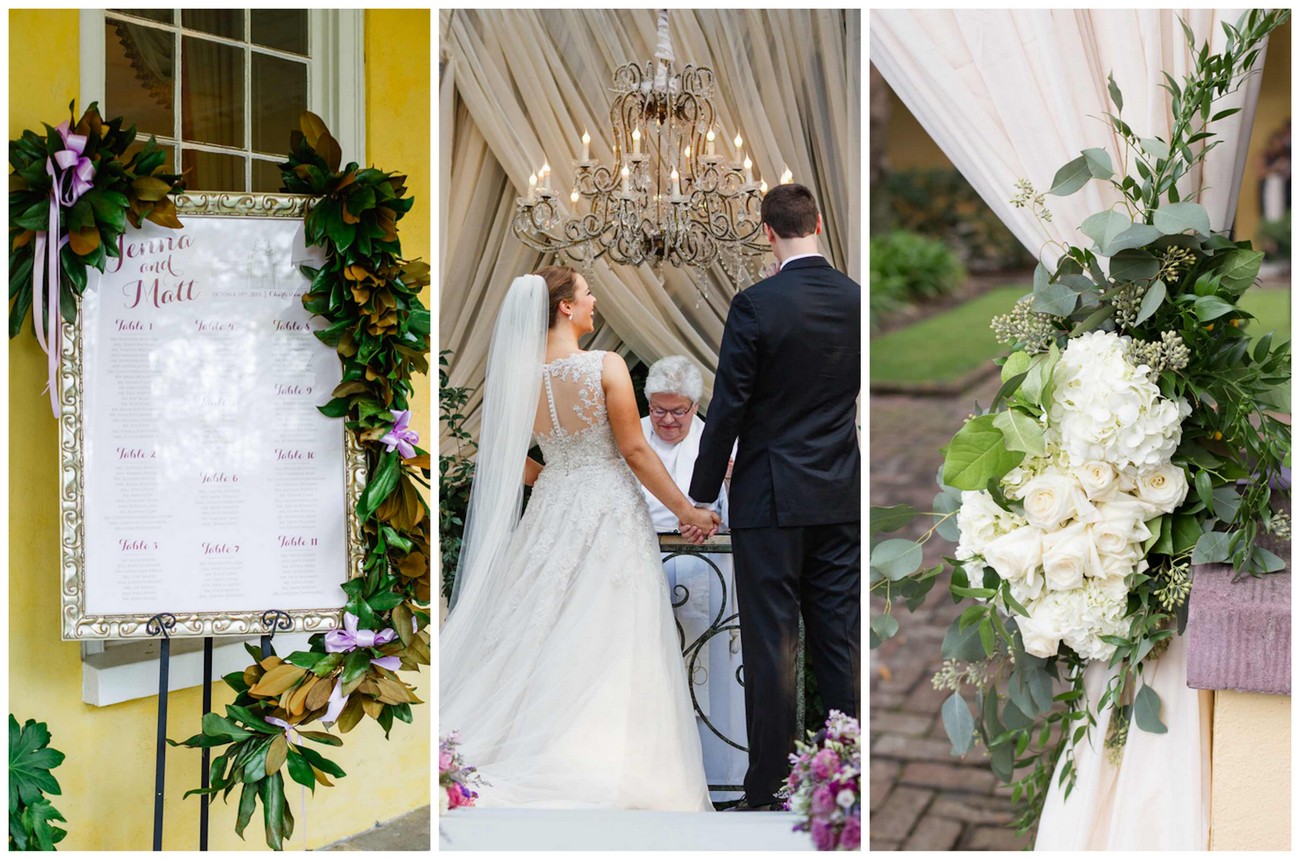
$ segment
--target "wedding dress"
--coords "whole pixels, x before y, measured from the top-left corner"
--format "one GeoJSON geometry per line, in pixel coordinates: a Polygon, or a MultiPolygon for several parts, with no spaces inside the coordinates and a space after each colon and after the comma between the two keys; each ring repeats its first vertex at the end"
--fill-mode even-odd
{"type": "Polygon", "coordinates": [[[637,481],[619,451],[607,418],[601,379],[603,352],[579,352],[545,365],[533,429],[546,461],[525,511],[485,580],[462,593],[440,633],[440,731],[459,730],[464,761],[477,767],[487,785],[478,789],[480,807],[599,808],[711,811],[698,735],[666,582],[648,510],[637,481]]]}

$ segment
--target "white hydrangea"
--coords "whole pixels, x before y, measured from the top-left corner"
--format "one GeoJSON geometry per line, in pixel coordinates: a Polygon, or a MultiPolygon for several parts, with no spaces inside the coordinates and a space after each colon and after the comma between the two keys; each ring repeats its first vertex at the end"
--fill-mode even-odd
{"type": "Polygon", "coordinates": [[[1129,465],[1152,468],[1168,461],[1180,442],[1182,421],[1192,412],[1185,400],[1172,401],[1162,397],[1157,386],[1148,379],[1146,365],[1133,366],[1125,359],[1126,338],[1113,333],[1092,332],[1071,340],[1053,371],[1054,385],[1046,438],[1049,444],[1059,445],[1071,466],[1081,468],[1092,460],[1105,462],[1120,470],[1129,465]]]}
{"type": "Polygon", "coordinates": [[[1117,646],[1101,641],[1101,636],[1127,636],[1130,624],[1126,617],[1128,592],[1123,579],[1087,579],[1081,588],[1058,593],[1062,603],[1059,617],[1064,623],[1061,633],[1062,641],[1083,658],[1091,660],[1109,660],[1117,646]]]}
{"type": "Polygon", "coordinates": [[[990,542],[1026,524],[1023,517],[1000,508],[987,491],[962,491],[962,504],[957,514],[957,524],[960,535],[955,557],[963,561],[982,555],[990,542]]]}

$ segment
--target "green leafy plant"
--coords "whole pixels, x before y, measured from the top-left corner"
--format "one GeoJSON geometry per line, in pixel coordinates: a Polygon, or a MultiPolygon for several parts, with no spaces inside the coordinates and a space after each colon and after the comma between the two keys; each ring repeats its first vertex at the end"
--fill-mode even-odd
{"type": "Polygon", "coordinates": [[[1005,270],[1031,267],[1035,262],[1016,237],[987,205],[960,172],[951,168],[893,170],[889,172],[881,190],[887,198],[894,227],[943,242],[970,270],[1005,270]]]}
{"type": "Polygon", "coordinates": [[[961,264],[944,243],[905,231],[895,231],[871,240],[869,295],[873,325],[881,315],[909,304],[945,295],[959,286],[966,275],[961,264]]]}
{"type": "MultiPolygon", "coordinates": [[[[1190,404],[1170,466],[1183,474],[1189,490],[1184,501],[1144,524],[1150,535],[1139,547],[1145,561],[1124,577],[1123,635],[1101,635],[1098,640],[1111,648],[1110,675],[1096,707],[1114,706],[1104,742],[1111,752],[1123,748],[1131,720],[1141,731],[1164,733],[1159,696],[1143,680],[1144,669],[1186,625],[1190,566],[1229,561],[1242,576],[1275,572],[1286,564],[1259,542],[1265,532],[1283,532],[1270,504],[1290,445],[1289,425],[1276,413],[1289,412],[1290,343],[1274,344],[1270,333],[1253,341],[1246,331],[1252,318],[1238,302],[1255,281],[1263,254],[1212,230],[1206,208],[1181,196],[1176,183],[1217,144],[1209,127],[1237,110],[1214,110],[1214,102],[1242,85],[1269,32],[1289,18],[1289,12],[1251,11],[1226,28],[1227,46],[1215,55],[1183,25],[1196,66],[1179,82],[1165,75],[1174,120],[1169,139],[1139,137],[1122,118],[1123,96],[1111,78],[1108,89],[1115,112],[1105,117],[1123,144],[1118,174],[1108,151],[1089,148],[1058,171],[1046,195],[1072,195],[1090,181],[1103,181],[1121,194],[1115,206],[1086,218],[1080,229],[1094,242],[1090,248],[1064,246],[1053,267],[1037,266],[1032,293],[993,326],[1012,352],[1001,361],[1003,385],[988,408],[968,420],[948,446],[932,511],[923,513],[905,504],[871,509],[871,590],[884,598],[885,612],[871,621],[872,648],[898,633],[894,603],[918,609],[946,569],[951,569],[948,591],[955,603],[970,600],[943,639],[944,667],[933,682],[950,693],[940,712],[956,756],[982,743],[995,775],[1010,786],[1019,810],[1014,826],[1024,832],[1037,822],[1061,756],[1060,783],[1067,798],[1076,781],[1072,750],[1098,726],[1082,680],[1089,660],[1062,644],[1050,658],[1027,653],[1021,620],[1030,615],[987,560],[944,557],[944,563],[922,570],[922,546],[935,536],[956,542],[964,492],[985,492],[1000,511],[1019,515],[1024,507],[1005,497],[1002,480],[1025,459],[1043,455],[1044,431],[1056,392],[1054,370],[1071,339],[1096,331],[1126,336],[1130,362],[1166,399],[1190,404]],[[926,515],[932,524],[918,540],[886,537],[926,515]]],[[[1017,200],[1046,216],[1044,197],[1022,182],[1017,200]]]]}
{"type": "Polygon", "coordinates": [[[440,516],[439,531],[442,571],[442,595],[449,600],[458,564],[474,471],[473,453],[478,445],[464,426],[466,418],[464,410],[473,391],[471,387],[453,387],[448,374],[451,350],[443,350],[439,357],[439,383],[440,417],[449,438],[455,444],[455,453],[439,455],[439,502],[440,516]]]}
{"type": "Polygon", "coordinates": [[[51,770],[64,762],[65,754],[50,747],[51,736],[45,724],[29,719],[20,727],[15,717],[9,714],[9,850],[55,850],[54,846],[66,836],[66,831],[53,825],[54,821],[65,822],[64,818],[45,795],[61,795],[61,789],[51,770]]]}
{"type": "Polygon", "coordinates": [[[412,722],[411,706],[422,702],[395,669],[413,671],[430,663],[431,538],[429,509],[415,485],[429,487],[431,464],[428,452],[413,445],[414,457],[386,448],[383,439],[394,427],[395,413],[409,409],[413,374],[427,374],[431,322],[418,294],[430,282],[428,265],[402,259],[396,224],[412,207],[403,176],[341,162],[341,149],[318,116],[304,111],[300,131],[292,134],[290,159],[281,166],[286,191],[316,197],[305,224],[308,244],[324,246],[327,260],[320,268],[302,268],[312,285],[303,298],[304,307],[328,323],[315,336],[336,349],[342,364],[342,380],[321,412],[343,420],[365,452],[368,480],[355,511],[366,542],[362,576],[344,582],[345,612],[362,638],[351,647],[326,649],[326,633],[311,636],[310,649],[282,658],[249,649],[255,663],[223,679],[238,695],[224,716],[205,714],[201,733],[180,743],[190,747],[227,747],[212,763],[211,787],[186,794],[228,794],[242,785],[236,830],[240,835],[261,801],[267,845],[279,851],[295,827],[284,793],[285,769],[289,779],[311,789],[345,773],[302,741],[340,745],[338,736],[301,728],[341,707],[330,719],[345,734],[369,716],[389,735],[394,721],[412,722]]]}
{"type": "MultiPolygon", "coordinates": [[[[160,172],[168,152],[152,137],[128,157],[138,135],[134,125],[124,129],[121,116],[104,123],[94,102],[78,120],[73,112],[73,102],[69,106],[68,130],[87,139],[81,154],[94,165],[93,185],[60,215],[60,235],[51,241],[68,240],[60,251],[60,308],[65,320],[75,321],[77,301],[86,287],[88,266],[103,272],[108,258],[119,256],[119,240],[129,225],[138,229],[145,220],[169,228],[181,228],[171,196],[184,188],[180,175],[160,172]]],[[[37,233],[48,231],[52,181],[46,163],[66,147],[59,130],[46,124],[44,135],[28,130],[9,144],[10,178],[9,280],[10,288],[9,337],[16,337],[33,303],[32,281],[37,233]]],[[[42,327],[46,320],[33,320],[42,327]]]]}

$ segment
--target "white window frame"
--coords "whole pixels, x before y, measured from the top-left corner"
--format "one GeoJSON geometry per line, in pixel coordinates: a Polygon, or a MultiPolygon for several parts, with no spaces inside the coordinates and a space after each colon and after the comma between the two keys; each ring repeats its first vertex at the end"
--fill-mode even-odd
{"type": "MultiPolygon", "coordinates": [[[[321,117],[339,142],[345,160],[366,164],[365,134],[364,9],[309,9],[309,42],[312,54],[308,65],[308,108],[321,117]]],[[[160,641],[101,641],[82,642],[82,700],[89,705],[104,706],[157,695],[160,641]]],[[[80,107],[99,101],[104,117],[114,117],[114,106],[105,104],[105,9],[80,10],[80,107]]],[[[172,642],[168,691],[202,685],[202,639],[177,639],[172,642]]],[[[218,637],[214,643],[213,680],[248,666],[249,657],[241,643],[258,639],[218,637]]],[[[308,634],[280,634],[274,638],[277,654],[306,649],[308,634]]],[[[233,152],[226,148],[185,142],[185,148],[217,152],[233,152]]],[[[246,178],[251,178],[251,159],[247,160],[246,178]]],[[[204,38],[226,41],[207,34],[194,32],[204,38]]],[[[245,77],[245,95],[252,83],[245,77]]],[[[252,138],[246,121],[246,142],[252,138]]],[[[179,8],[174,10],[177,22],[181,21],[179,8]]]]}
{"type": "MultiPolygon", "coordinates": [[[[311,56],[308,62],[307,96],[309,109],[322,118],[340,144],[345,160],[365,164],[364,43],[364,9],[308,9],[311,56]]],[[[83,106],[98,101],[106,119],[115,116],[115,106],[105,104],[105,62],[104,29],[106,17],[104,9],[82,9],[80,15],[80,101],[83,106]]],[[[184,141],[183,149],[223,154],[238,154],[245,158],[245,179],[251,188],[252,163],[257,153],[252,148],[251,122],[245,121],[245,145],[235,148],[184,141]]],[[[181,26],[181,35],[191,35],[218,43],[242,47],[242,43],[181,26]]],[[[302,56],[257,46],[256,52],[302,62],[302,56]]],[[[244,82],[246,121],[249,117],[250,76],[246,74],[244,82]]],[[[182,9],[173,9],[176,25],[159,25],[173,31],[180,22],[182,9]]],[[[179,103],[179,81],[174,92],[179,103]]],[[[150,26],[148,21],[140,21],[141,26],[150,26]]],[[[245,15],[246,33],[249,21],[245,15]]]]}

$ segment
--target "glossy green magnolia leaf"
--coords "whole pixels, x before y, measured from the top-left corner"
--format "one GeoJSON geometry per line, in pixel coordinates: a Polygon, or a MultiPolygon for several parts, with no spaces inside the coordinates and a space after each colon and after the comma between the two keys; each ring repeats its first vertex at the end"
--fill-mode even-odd
{"type": "Polygon", "coordinates": [[[1240,249],[1234,249],[1226,254],[1216,267],[1219,274],[1221,284],[1235,295],[1239,295],[1252,285],[1257,277],[1265,252],[1240,249]]]}
{"type": "Polygon", "coordinates": [[[1227,314],[1239,312],[1236,306],[1214,295],[1198,296],[1193,305],[1193,310],[1200,322],[1209,322],[1227,314]]]}
{"type": "Polygon", "coordinates": [[[1023,460],[1025,453],[1007,450],[1002,432],[994,423],[994,415],[985,415],[969,420],[954,437],[947,449],[942,472],[943,483],[958,489],[974,491],[984,489],[990,480],[999,479],[1023,460]]]}

